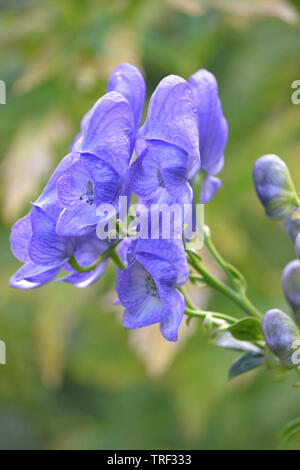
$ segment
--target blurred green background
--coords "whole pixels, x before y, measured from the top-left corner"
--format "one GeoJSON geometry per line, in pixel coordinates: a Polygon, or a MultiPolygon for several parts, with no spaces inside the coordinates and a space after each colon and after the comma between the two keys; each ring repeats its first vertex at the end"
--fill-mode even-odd
{"type": "MultiPolygon", "coordinates": [[[[0,105],[1,210],[0,227],[1,259],[0,282],[0,338],[7,343],[7,365],[0,365],[0,448],[101,449],[147,448],[220,449],[262,449],[277,447],[280,428],[300,412],[299,390],[291,388],[296,378],[291,376],[285,383],[275,384],[262,368],[229,382],[226,377],[228,367],[236,354],[218,349],[209,343],[197,321],[182,329],[178,345],[169,344],[160,338],[156,327],[129,333],[121,327],[121,308],[111,305],[115,298],[113,265],[97,284],[85,290],[76,290],[73,286],[53,283],[35,291],[18,291],[7,288],[9,278],[19,265],[10,252],[8,237],[11,224],[30,209],[27,201],[35,199],[58,161],[66,154],[74,135],[79,129],[80,118],[105,91],[107,77],[116,64],[127,61],[139,66],[145,76],[148,99],[160,79],[173,72],[187,78],[199,68],[207,68],[217,76],[224,112],[230,128],[225,165],[221,174],[223,185],[205,212],[205,220],[211,227],[213,238],[225,257],[245,273],[249,286],[249,297],[263,310],[276,306],[288,311],[280,289],[280,275],[283,268],[294,256],[293,249],[280,224],[267,220],[255,196],[251,178],[251,169],[256,158],[265,153],[277,153],[287,162],[300,192],[299,106],[291,104],[292,82],[300,77],[300,49],[299,2],[279,0],[242,1],[152,0],[53,0],[46,2],[31,0],[0,0],[0,77],[7,85],[7,105],[0,105]]],[[[232,303],[221,296],[202,291],[196,300],[201,307],[236,315],[241,314],[232,303]]],[[[293,448],[300,448],[300,442],[294,441],[293,448]]]]}

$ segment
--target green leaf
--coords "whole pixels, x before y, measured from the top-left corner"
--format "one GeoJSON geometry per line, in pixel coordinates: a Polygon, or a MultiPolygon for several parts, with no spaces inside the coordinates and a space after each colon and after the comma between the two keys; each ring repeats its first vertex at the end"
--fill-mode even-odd
{"type": "Polygon", "coordinates": [[[232,334],[233,337],[239,340],[246,341],[258,341],[263,340],[260,323],[258,319],[251,317],[246,317],[228,327],[228,331],[232,334]]]}
{"type": "Polygon", "coordinates": [[[284,449],[290,441],[296,437],[300,434],[300,417],[299,417],[287,423],[287,424],[283,429],[280,434],[280,439],[281,441],[279,447],[280,449],[284,449]]]}
{"type": "Polygon", "coordinates": [[[248,371],[258,367],[264,364],[264,359],[263,355],[259,354],[247,353],[240,356],[235,360],[234,360],[229,369],[228,374],[228,378],[231,379],[248,371]]]}
{"type": "Polygon", "coordinates": [[[237,340],[231,335],[229,331],[221,331],[217,336],[215,342],[216,345],[223,348],[233,350],[235,351],[248,352],[255,354],[262,354],[262,350],[257,346],[249,342],[237,340]]]}

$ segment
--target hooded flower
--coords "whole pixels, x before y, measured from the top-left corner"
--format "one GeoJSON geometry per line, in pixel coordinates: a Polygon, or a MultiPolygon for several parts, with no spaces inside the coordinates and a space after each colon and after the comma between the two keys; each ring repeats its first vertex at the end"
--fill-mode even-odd
{"type": "Polygon", "coordinates": [[[116,287],[119,299],[126,309],[124,313],[124,327],[132,329],[142,327],[156,323],[160,323],[160,329],[163,336],[170,341],[176,341],[178,328],[181,322],[184,312],[184,299],[182,295],[175,287],[185,284],[188,278],[187,263],[183,245],[181,240],[146,240],[138,239],[131,242],[125,241],[123,249],[123,257],[127,259],[128,265],[124,271],[118,270],[116,287]]]}
{"type": "Polygon", "coordinates": [[[199,135],[199,145],[201,161],[201,169],[205,174],[201,189],[200,202],[203,203],[209,202],[221,184],[221,180],[214,176],[222,169],[224,161],[224,151],[226,146],[228,135],[228,127],[227,122],[223,115],[221,104],[218,94],[218,87],[217,82],[213,74],[204,69],[201,69],[190,77],[189,81],[193,94],[197,110],[199,135]]]}
{"type": "Polygon", "coordinates": [[[134,124],[132,112],[130,106],[125,98],[117,92],[110,92],[98,100],[92,109],[88,122],[81,137],[80,154],[77,161],[69,168],[63,174],[57,181],[57,191],[59,202],[64,209],[59,216],[56,229],[58,234],[62,236],[79,236],[89,233],[99,222],[103,222],[103,218],[109,219],[116,213],[119,196],[128,194],[126,173],[131,157],[134,139],[134,124]],[[96,209],[102,204],[110,204],[116,211],[100,214],[96,209]]]}
{"type": "Polygon", "coordinates": [[[171,75],[161,81],[151,97],[146,121],[137,134],[136,147],[137,158],[130,168],[130,183],[132,191],[144,202],[149,204],[156,203],[164,203],[171,204],[177,202],[184,203],[192,202],[192,192],[189,182],[200,168],[199,140],[196,109],[191,89],[189,85],[182,77],[171,75]]]}

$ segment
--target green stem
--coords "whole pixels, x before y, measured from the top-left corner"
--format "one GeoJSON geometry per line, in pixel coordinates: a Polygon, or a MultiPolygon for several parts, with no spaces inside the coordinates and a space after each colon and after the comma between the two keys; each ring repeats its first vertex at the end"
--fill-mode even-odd
{"type": "Polygon", "coordinates": [[[110,255],[110,257],[121,270],[125,269],[125,266],[118,255],[115,251],[112,251],[110,255]]]}
{"type": "MultiPolygon", "coordinates": [[[[87,273],[93,271],[91,270],[95,270],[97,266],[107,258],[110,257],[114,257],[115,254],[118,257],[114,250],[117,246],[120,243],[121,239],[118,239],[107,248],[94,263],[86,267],[80,266],[77,262],[74,256],[70,257],[69,263],[73,269],[74,269],[79,272],[83,273],[87,273]]],[[[124,269],[124,266],[120,259],[119,260],[123,267],[120,269],[124,269]]],[[[113,260],[117,263],[116,259],[113,260]]],[[[120,267],[120,264],[117,265],[120,267]]]]}
{"type": "Polygon", "coordinates": [[[238,292],[234,290],[222,282],[217,279],[212,275],[201,265],[195,260],[191,251],[187,251],[187,255],[189,263],[193,266],[196,271],[202,276],[207,284],[208,285],[221,293],[233,301],[249,315],[261,318],[262,315],[259,311],[251,302],[243,292],[238,292]]]}
{"type": "Polygon", "coordinates": [[[212,319],[217,325],[221,324],[225,321],[230,324],[234,324],[237,320],[236,319],[232,317],[218,312],[214,312],[199,310],[194,310],[189,308],[185,308],[185,314],[190,317],[204,318],[208,315],[212,315],[212,319]]]}
{"type": "Polygon", "coordinates": [[[208,249],[217,262],[221,267],[224,271],[232,285],[235,290],[241,291],[245,291],[246,286],[246,282],[244,276],[234,267],[227,262],[223,258],[213,243],[210,234],[210,229],[206,226],[204,230],[204,241],[205,245],[208,249]]]}

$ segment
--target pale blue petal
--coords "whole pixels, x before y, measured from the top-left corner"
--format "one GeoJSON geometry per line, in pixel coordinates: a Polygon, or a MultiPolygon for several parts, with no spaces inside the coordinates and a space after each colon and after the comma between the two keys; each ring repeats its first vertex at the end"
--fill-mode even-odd
{"type": "Polygon", "coordinates": [[[11,278],[9,282],[9,286],[14,288],[23,289],[31,289],[39,287],[49,282],[59,273],[60,267],[50,268],[46,266],[39,266],[33,263],[29,262],[21,267],[11,278]]]}
{"type": "Polygon", "coordinates": [[[83,133],[83,137],[80,150],[84,153],[89,153],[99,157],[108,163],[119,173],[123,173],[127,168],[130,161],[133,147],[135,126],[132,112],[129,104],[123,96],[116,92],[109,92],[97,101],[92,109],[90,118],[86,128],[83,133]]]}
{"type": "Polygon", "coordinates": [[[11,249],[15,257],[21,261],[25,263],[25,262],[29,261],[28,252],[28,245],[32,234],[30,218],[30,213],[20,219],[13,225],[10,236],[11,249]]]}
{"type": "Polygon", "coordinates": [[[55,231],[55,223],[52,218],[45,213],[41,208],[34,206],[31,212],[31,217],[32,235],[29,243],[28,250],[29,256],[32,262],[39,265],[48,266],[57,266],[62,264],[71,256],[74,250],[74,241],[66,239],[63,237],[57,235],[55,231]]]}
{"type": "Polygon", "coordinates": [[[169,314],[165,319],[160,322],[160,328],[161,332],[165,339],[169,341],[173,341],[173,342],[177,341],[178,333],[178,329],[180,325],[184,315],[185,303],[183,295],[180,292],[176,291],[177,300],[176,307],[172,308],[169,314]]]}
{"type": "Polygon", "coordinates": [[[211,174],[216,174],[223,162],[223,157],[228,135],[228,128],[226,120],[223,115],[221,104],[218,94],[218,88],[216,80],[213,74],[204,69],[201,69],[190,77],[189,81],[195,98],[199,121],[199,137],[201,161],[201,168],[205,171],[211,174]]]}
{"type": "Polygon", "coordinates": [[[115,67],[108,80],[107,88],[107,92],[116,91],[125,97],[131,106],[132,111],[134,115],[135,127],[137,129],[139,125],[140,121],[145,98],[145,83],[142,75],[138,69],[132,65],[127,63],[121,63],[115,67]]]}
{"type": "Polygon", "coordinates": [[[85,202],[83,202],[72,208],[63,210],[57,222],[56,231],[58,235],[68,237],[72,236],[76,237],[80,236],[85,235],[91,231],[96,226],[99,221],[99,217],[96,212],[96,208],[95,204],[90,205],[85,202]]]}

